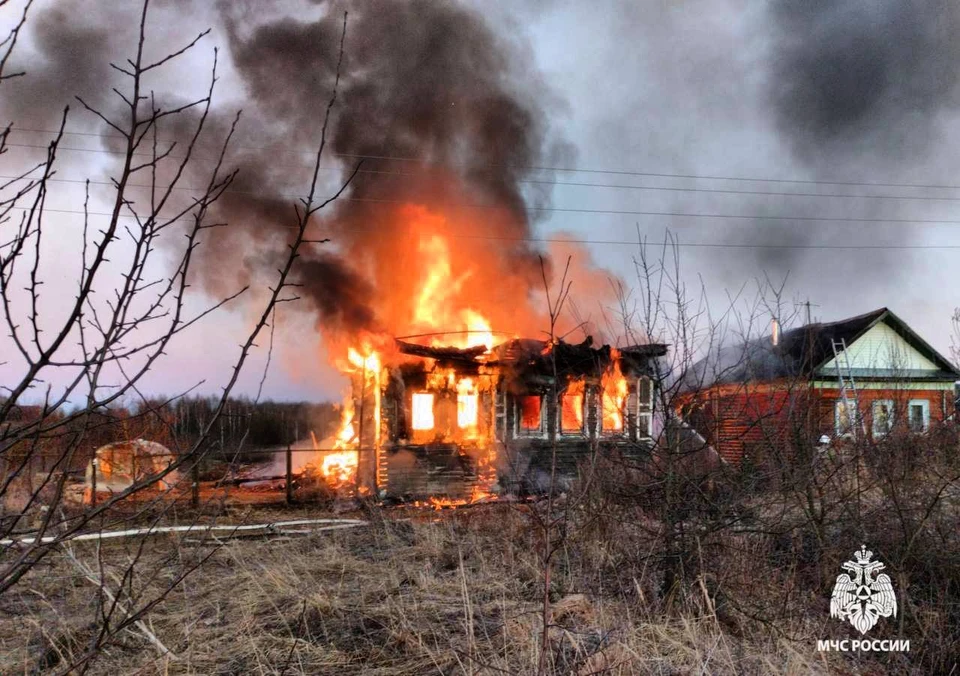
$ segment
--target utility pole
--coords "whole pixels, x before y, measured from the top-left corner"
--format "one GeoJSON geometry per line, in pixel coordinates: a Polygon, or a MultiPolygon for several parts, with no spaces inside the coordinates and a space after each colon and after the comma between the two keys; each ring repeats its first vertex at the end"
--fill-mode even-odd
{"type": "Polygon", "coordinates": [[[812,322],[811,307],[819,307],[819,304],[812,304],[808,297],[804,304],[805,308],[805,313],[806,325],[810,325],[812,322]]]}

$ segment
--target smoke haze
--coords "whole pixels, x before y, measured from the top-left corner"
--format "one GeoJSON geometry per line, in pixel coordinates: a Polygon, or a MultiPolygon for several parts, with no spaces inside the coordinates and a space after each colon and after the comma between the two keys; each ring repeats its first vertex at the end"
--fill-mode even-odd
{"type": "MultiPolygon", "coordinates": [[[[753,195],[751,191],[863,194],[895,193],[893,188],[664,180],[548,172],[535,167],[587,166],[684,174],[914,183],[960,171],[952,149],[959,141],[957,71],[960,12],[951,3],[859,0],[752,3],[724,0],[708,4],[680,2],[654,8],[619,1],[605,11],[571,2],[520,4],[388,0],[383,2],[269,2],[159,3],[147,39],[156,52],[193,37],[192,13],[214,27],[224,69],[226,99],[211,124],[212,140],[225,135],[234,105],[245,109],[231,163],[242,169],[215,216],[236,226],[210,232],[198,280],[213,296],[234,290],[241,283],[266,280],[284,254],[294,223],[292,204],[306,191],[309,168],[335,73],[343,11],[349,12],[341,85],[329,132],[320,195],[330,194],[362,158],[363,166],[346,194],[310,224],[310,239],[331,238],[330,244],[309,245],[295,268],[303,307],[330,338],[362,331],[401,333],[426,329],[411,303],[425,283],[425,263],[439,255],[434,236],[444,239],[454,283],[443,289],[439,322],[460,323],[454,309],[477,302],[496,328],[536,335],[543,327],[536,231],[552,236],[561,229],[580,239],[630,240],[637,228],[655,241],[666,226],[680,233],[682,242],[751,242],[761,247],[714,251],[688,250],[687,268],[734,288],[748,277],[794,273],[794,281],[829,313],[869,310],[835,301],[838,278],[819,271],[828,264],[868,289],[888,289],[890,278],[930,269],[917,253],[890,251],[825,253],[797,247],[917,242],[943,229],[871,220],[957,218],[951,202],[753,195]],[[565,181],[734,189],[731,194],[614,191],[551,185],[555,178],[565,181]],[[568,214],[565,208],[749,215],[743,219],[568,214]]],[[[93,3],[70,0],[34,12],[23,58],[28,77],[12,83],[0,107],[7,118],[49,128],[75,93],[110,110],[108,89],[122,81],[106,64],[123,60],[131,51],[139,12],[127,3],[93,3]]],[[[630,247],[594,249],[614,273],[629,274],[630,247]]],[[[587,259],[580,288],[602,294],[607,273],[587,259]]],[[[187,99],[183,79],[155,82],[158,96],[168,103],[187,99]]],[[[74,116],[73,126],[103,132],[97,121],[74,116]]],[[[200,68],[188,80],[203,85],[200,68]]]]}

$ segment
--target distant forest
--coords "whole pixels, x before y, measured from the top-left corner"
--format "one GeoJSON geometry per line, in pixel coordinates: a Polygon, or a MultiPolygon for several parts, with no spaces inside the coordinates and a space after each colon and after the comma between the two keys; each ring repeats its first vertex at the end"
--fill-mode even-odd
{"type": "MultiPolygon", "coordinates": [[[[159,397],[136,403],[109,407],[69,420],[71,412],[46,416],[44,426],[49,426],[58,418],[65,424],[43,436],[39,464],[52,464],[60,455],[60,450],[81,434],[82,457],[75,457],[69,464],[76,468],[88,462],[96,448],[109,443],[140,438],[161,443],[176,453],[189,450],[213,417],[218,401],[216,397],[197,397],[182,397],[174,401],[159,397]]],[[[332,403],[254,401],[247,398],[231,398],[210,431],[205,447],[209,458],[245,460],[257,456],[259,451],[281,447],[310,438],[311,432],[320,440],[334,433],[340,418],[340,406],[332,403]]],[[[15,407],[11,415],[0,423],[0,431],[30,424],[42,418],[42,408],[38,406],[15,407]]]]}

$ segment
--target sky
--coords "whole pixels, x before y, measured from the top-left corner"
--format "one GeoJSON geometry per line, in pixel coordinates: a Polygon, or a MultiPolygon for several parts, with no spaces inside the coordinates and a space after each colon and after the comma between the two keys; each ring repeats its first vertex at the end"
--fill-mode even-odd
{"type": "MultiPolygon", "coordinates": [[[[485,86],[533,117],[516,141],[526,152],[501,147],[503,135],[467,137],[478,157],[505,157],[523,167],[503,185],[479,185],[485,193],[525,199],[524,237],[584,240],[593,265],[636,287],[637,235],[661,243],[668,229],[679,239],[684,280],[692,287],[704,286],[712,306],[722,309],[729,295],[762,279],[785,280],[788,299],[811,302],[813,318],[830,321],[889,306],[940,351],[949,354],[952,309],[959,304],[953,282],[960,221],[958,48],[954,43],[960,10],[945,1],[919,7],[894,0],[810,2],[563,0],[532,2],[481,0],[453,4],[457,12],[441,11],[437,2],[387,3],[380,22],[358,3],[173,1],[154,3],[149,49],[180,45],[208,26],[212,33],[152,86],[174,98],[195,95],[206,87],[213,47],[221,49],[216,108],[224,117],[240,106],[255,119],[241,143],[254,148],[259,134],[309,137],[319,101],[302,96],[331,73],[330,49],[305,61],[295,40],[255,30],[266,23],[322,21],[343,7],[354,13],[350,26],[378,38],[357,42],[351,67],[375,64],[372,98],[389,109],[348,108],[356,128],[338,130],[338,147],[371,149],[368,129],[391,125],[390,101],[406,107],[405,87],[437,99],[485,86]],[[450,60],[403,71],[404,45],[437,38],[428,26],[447,21],[463,46],[438,48],[450,60]],[[424,81],[386,81],[395,72],[424,81]],[[257,73],[260,63],[274,64],[275,72],[257,73]]],[[[109,79],[93,63],[130,51],[135,37],[137,2],[36,1],[17,53],[27,74],[0,96],[0,114],[15,123],[12,152],[0,159],[6,175],[33,157],[59,118],[59,100],[74,102],[67,141],[59,178],[105,180],[113,167],[95,122],[76,108],[75,93],[102,90],[109,79]]],[[[316,306],[281,311],[263,396],[286,400],[339,398],[346,383],[329,362],[317,328],[324,286],[318,281],[316,306]]],[[[256,304],[243,302],[207,318],[174,347],[144,383],[147,391],[171,394],[191,388],[212,393],[225,381],[256,304]]],[[[77,267],[77,215],[51,213],[47,226],[58,234],[43,249],[50,316],[66,306],[77,267]]],[[[224,274],[207,274],[190,304],[197,310],[237,280],[229,274],[237,264],[221,258],[206,263],[224,274]]],[[[276,156],[253,177],[259,184],[302,180],[293,160],[276,156]]],[[[67,212],[82,206],[82,184],[58,183],[49,203],[67,212]]],[[[261,348],[239,383],[244,394],[257,391],[267,356],[261,348]]],[[[246,263],[268,239],[254,239],[232,250],[246,263]]],[[[595,278],[577,288],[577,305],[590,311],[595,278]]],[[[20,366],[9,358],[0,378],[14,379],[20,366]]],[[[321,186],[333,190],[337,173],[331,169],[321,186]]],[[[0,10],[7,26],[17,2],[0,10]]],[[[450,113],[437,123],[474,119],[450,113]]],[[[95,203],[108,193],[104,185],[93,193],[95,203]]],[[[362,101],[359,85],[346,100],[362,101]]],[[[491,118],[509,125],[510,115],[491,118]]]]}

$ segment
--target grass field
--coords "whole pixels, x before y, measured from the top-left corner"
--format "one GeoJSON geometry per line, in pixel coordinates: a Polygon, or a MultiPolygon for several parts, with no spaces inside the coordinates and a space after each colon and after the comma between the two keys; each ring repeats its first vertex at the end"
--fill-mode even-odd
{"type": "MultiPolygon", "coordinates": [[[[350,530],[214,541],[189,534],[72,545],[72,553],[52,556],[0,602],[0,674],[57,672],[80,660],[96,639],[92,618],[101,611],[97,587],[81,574],[78,565],[104,571],[108,587],[143,606],[186,570],[204,562],[143,617],[145,626],[172,654],[164,656],[140,628],[131,625],[107,640],[95,660],[82,665],[94,674],[524,674],[537,670],[542,622],[542,568],[527,506],[490,505],[452,511],[372,509],[360,514],[370,525],[350,530]],[[121,572],[136,558],[135,574],[124,580],[121,572]]],[[[876,673],[884,667],[816,653],[815,638],[828,624],[826,598],[790,626],[767,626],[720,606],[705,580],[681,600],[660,598],[653,568],[645,563],[643,530],[621,523],[613,535],[602,525],[570,535],[555,557],[546,670],[556,674],[876,673]]],[[[252,507],[219,520],[244,523],[314,516],[320,513],[252,507]]],[[[817,590],[801,603],[816,603],[817,590]]],[[[115,610],[114,624],[124,618],[115,610]]]]}

